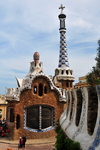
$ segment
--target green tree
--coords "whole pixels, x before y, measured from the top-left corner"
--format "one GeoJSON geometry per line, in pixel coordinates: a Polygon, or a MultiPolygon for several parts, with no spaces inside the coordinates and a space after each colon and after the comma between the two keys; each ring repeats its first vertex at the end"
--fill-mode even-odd
{"type": "Polygon", "coordinates": [[[98,69],[99,73],[99,78],[100,76],[100,38],[98,41],[98,46],[99,44],[97,51],[97,55],[95,59],[96,61],[96,68],[98,69]]]}
{"type": "Polygon", "coordinates": [[[97,55],[95,59],[96,61],[96,66],[93,66],[91,72],[88,73],[87,78],[87,82],[92,86],[94,86],[100,84],[100,40],[99,38],[98,42],[97,55]]]}

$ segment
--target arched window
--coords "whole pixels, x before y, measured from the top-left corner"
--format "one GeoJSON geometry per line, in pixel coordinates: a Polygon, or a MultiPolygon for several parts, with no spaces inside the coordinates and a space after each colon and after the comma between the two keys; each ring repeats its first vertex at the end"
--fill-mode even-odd
{"type": "Polygon", "coordinates": [[[39,96],[42,96],[43,94],[43,86],[40,82],[39,87],[39,92],[38,90],[39,94],[38,92],[39,96]]]}
{"type": "Polygon", "coordinates": [[[55,71],[55,75],[58,75],[59,74],[59,70],[57,68],[55,71]]]}
{"type": "Polygon", "coordinates": [[[64,74],[64,70],[63,71],[62,69],[61,74],[64,74]]]}
{"type": "Polygon", "coordinates": [[[46,130],[46,131],[49,130],[50,130],[50,128],[54,127],[55,123],[54,116],[55,115],[54,112],[54,108],[48,105],[35,105],[25,108],[25,117],[26,115],[25,122],[25,126],[26,126],[25,128],[29,130],[30,129],[31,131],[38,132],[42,132],[46,130]]]}
{"type": "Polygon", "coordinates": [[[68,70],[66,70],[66,74],[68,75],[68,70]]]}
{"type": "Polygon", "coordinates": [[[70,70],[70,74],[72,75],[72,70],[70,70]]]}
{"type": "Polygon", "coordinates": [[[38,94],[40,96],[44,96],[42,95],[47,94],[47,85],[40,83],[37,85],[39,86],[35,85],[33,87],[33,94],[38,94]]]}
{"type": "Polygon", "coordinates": [[[37,95],[37,85],[36,87],[35,85],[33,90],[35,91],[33,91],[35,95],[36,93],[37,95]]]}
{"type": "Polygon", "coordinates": [[[47,86],[44,86],[44,94],[48,93],[47,92],[47,86]]]}

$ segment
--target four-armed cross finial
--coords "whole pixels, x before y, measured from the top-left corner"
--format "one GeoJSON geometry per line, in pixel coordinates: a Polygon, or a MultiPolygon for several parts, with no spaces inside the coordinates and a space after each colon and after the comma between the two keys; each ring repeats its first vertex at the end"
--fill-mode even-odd
{"type": "Polygon", "coordinates": [[[58,8],[61,9],[61,14],[63,14],[63,9],[66,7],[61,4],[62,5],[58,8]]]}

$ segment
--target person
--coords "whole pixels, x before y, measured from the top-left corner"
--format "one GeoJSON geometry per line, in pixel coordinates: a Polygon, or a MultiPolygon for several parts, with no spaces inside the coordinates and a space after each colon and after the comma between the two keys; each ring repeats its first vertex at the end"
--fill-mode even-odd
{"type": "Polygon", "coordinates": [[[4,127],[0,126],[0,137],[3,129],[3,128],[4,127]]]}
{"type": "Polygon", "coordinates": [[[18,149],[21,149],[22,150],[23,140],[23,138],[21,137],[19,138],[18,149]]]}
{"type": "Polygon", "coordinates": [[[23,139],[22,150],[26,150],[25,149],[26,137],[24,136],[21,138],[23,139]]]}
{"type": "Polygon", "coordinates": [[[9,130],[10,129],[6,128],[5,133],[6,137],[10,136],[9,135],[9,130]]]}
{"type": "Polygon", "coordinates": [[[4,130],[2,130],[1,135],[1,137],[4,137],[5,135],[4,130]]]}

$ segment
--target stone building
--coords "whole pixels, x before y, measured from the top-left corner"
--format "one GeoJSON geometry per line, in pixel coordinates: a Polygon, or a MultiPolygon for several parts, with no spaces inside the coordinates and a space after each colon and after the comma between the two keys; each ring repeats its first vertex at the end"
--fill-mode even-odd
{"type": "Polygon", "coordinates": [[[18,86],[15,90],[14,88],[8,90],[6,94],[6,99],[8,103],[7,112],[7,120],[11,134],[12,138],[17,140],[20,136],[24,135],[25,136],[29,139],[41,138],[53,136],[55,135],[55,129],[54,131],[56,121],[60,118],[60,116],[64,110],[65,108],[67,97],[67,93],[66,95],[67,90],[72,89],[73,85],[74,78],[73,73],[69,66],[67,53],[66,36],[66,30],[65,23],[66,15],[62,13],[64,8],[61,4],[60,10],[61,8],[61,14],[58,16],[60,21],[60,46],[59,63],[58,68],[55,69],[55,73],[54,77],[45,74],[43,70],[43,63],[38,60],[40,60],[40,56],[38,52],[35,52],[33,56],[33,60],[30,64],[30,68],[28,73],[25,77],[24,79],[20,79],[16,78],[18,86]]]}
{"type": "Polygon", "coordinates": [[[6,112],[7,104],[5,95],[0,95],[0,119],[3,120],[1,119],[6,119],[6,112]]]}
{"type": "Polygon", "coordinates": [[[77,88],[90,86],[88,82],[87,81],[87,75],[80,77],[79,78],[79,82],[75,84],[76,89],[77,88]]]}

